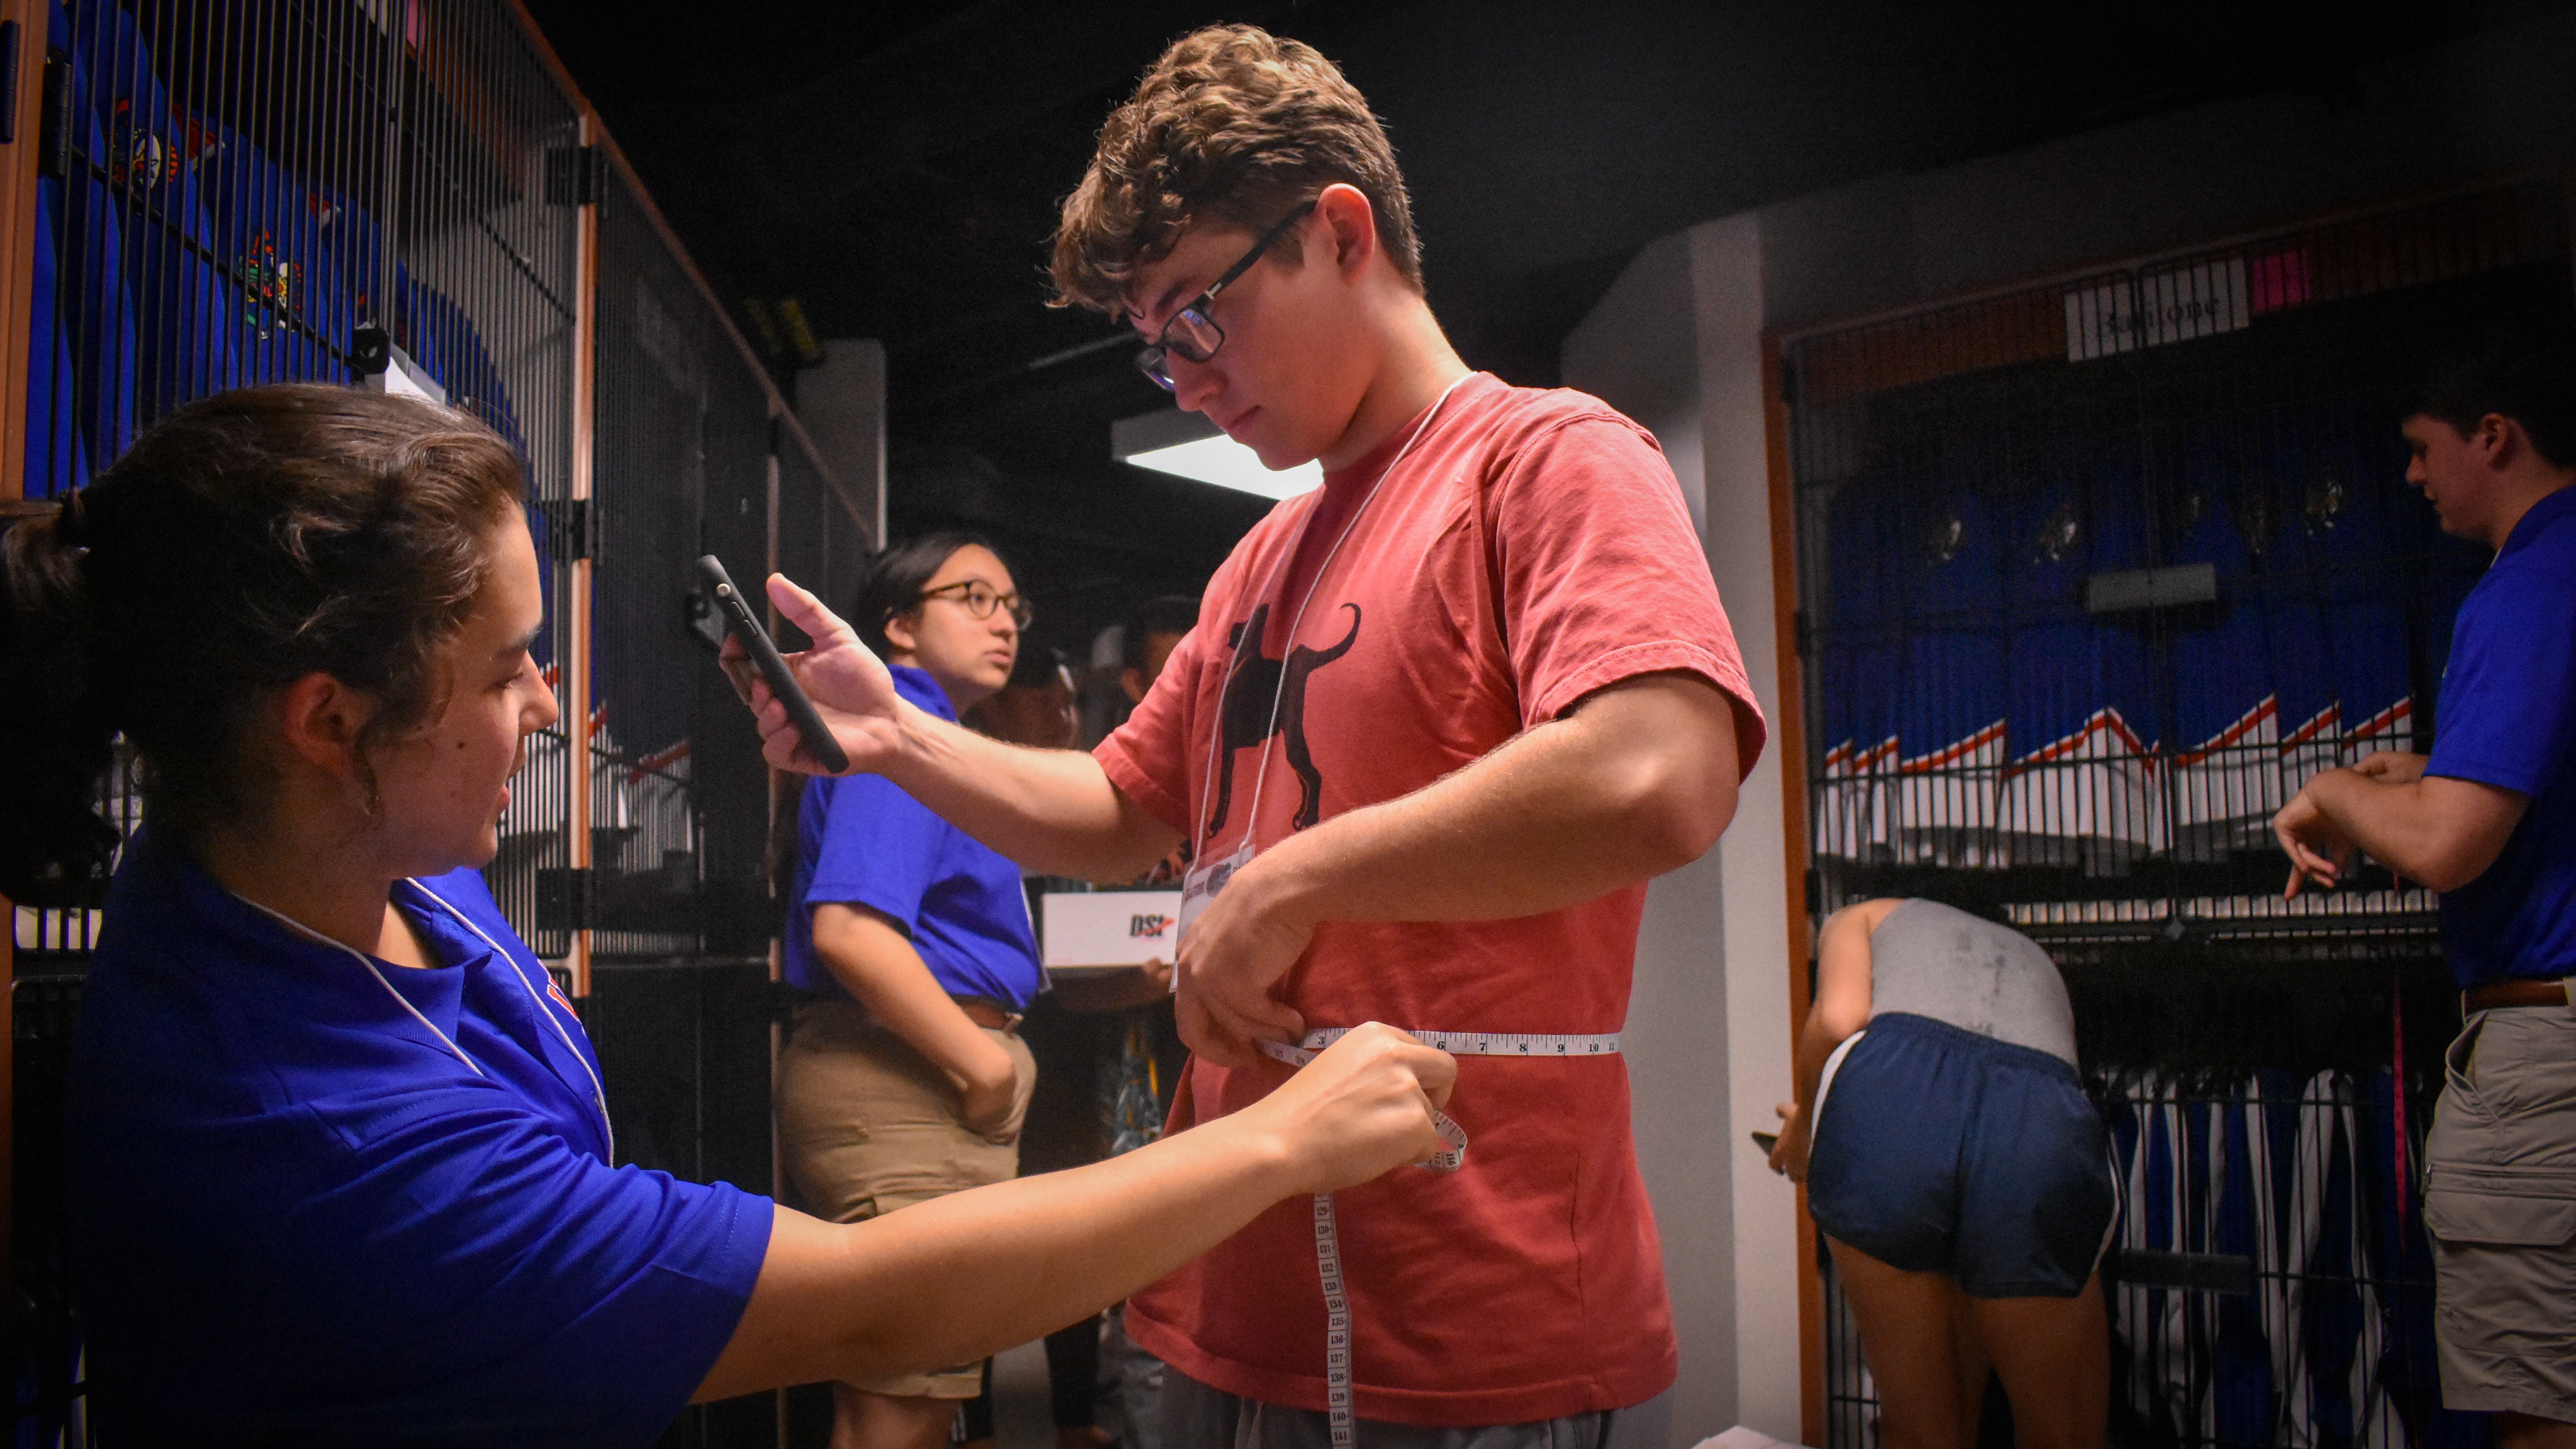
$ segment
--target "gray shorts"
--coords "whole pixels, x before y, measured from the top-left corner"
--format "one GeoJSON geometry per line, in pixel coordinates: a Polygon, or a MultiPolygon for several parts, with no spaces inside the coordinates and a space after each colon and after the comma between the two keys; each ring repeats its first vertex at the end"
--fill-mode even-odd
{"type": "Polygon", "coordinates": [[[2518,1007],[2474,1014],[2446,1053],[2447,1079],[2427,1141],[2425,1216],[2436,1263],[2436,1334],[2444,1405],[2455,1410],[2510,1411],[2576,1423],[2576,1008],[2518,1007]]]}
{"type": "MultiPolygon", "coordinates": [[[[1671,1397],[1669,1389],[1642,1404],[1627,1408],[1514,1425],[1438,1428],[1358,1420],[1356,1440],[1361,1449],[1665,1449],[1670,1440],[1671,1397]]],[[[1331,1440],[1327,1413],[1268,1405],[1219,1391],[1167,1366],[1164,1370],[1162,1440],[1167,1449],[1328,1449],[1331,1440]]]]}

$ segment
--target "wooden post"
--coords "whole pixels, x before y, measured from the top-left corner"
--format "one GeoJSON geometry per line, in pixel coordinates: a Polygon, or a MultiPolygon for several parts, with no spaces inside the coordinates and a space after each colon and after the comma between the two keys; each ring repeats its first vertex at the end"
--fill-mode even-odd
{"type": "MultiPolygon", "coordinates": [[[[1787,961],[1792,1053],[1812,1003],[1810,957],[1812,933],[1805,880],[1810,860],[1802,657],[1798,648],[1799,601],[1794,482],[1790,449],[1791,418],[1782,389],[1783,352],[1776,337],[1766,331],[1762,341],[1764,411],[1769,483],[1778,703],[1772,738],[1781,772],[1786,917],[1790,947],[1787,961]]],[[[1814,1250],[1815,1237],[1803,1184],[1795,1191],[1799,1230],[1798,1270],[1801,1353],[1802,1443],[1821,1446],[1826,1436],[1823,1296],[1814,1250]]]]}
{"type": "MultiPolygon", "coordinates": [[[[0,78],[8,93],[8,143],[0,145],[0,444],[0,501],[23,497],[23,470],[36,232],[38,143],[43,72],[48,38],[47,8],[30,0],[0,0],[0,53],[15,62],[0,78]]],[[[0,1110],[0,1194],[14,1204],[14,990],[0,1004],[0,1110]]],[[[13,985],[17,908],[0,895],[0,977],[13,985]]],[[[14,1218],[9,1205],[0,1203],[0,1246],[14,1264],[14,1218]]]]}
{"type": "MultiPolygon", "coordinates": [[[[564,690],[562,705],[570,772],[568,862],[581,880],[593,869],[591,614],[594,583],[595,519],[590,513],[594,490],[597,297],[599,274],[597,202],[594,195],[585,195],[576,209],[576,266],[571,420],[570,497],[575,516],[582,517],[584,546],[570,565],[566,606],[558,612],[566,636],[556,639],[564,690]]],[[[574,995],[585,998],[591,991],[592,930],[586,914],[577,918],[566,960],[574,995]]],[[[598,121],[586,108],[580,115],[578,136],[585,148],[594,143],[598,121]]],[[[586,900],[598,899],[595,880],[586,900]]]]}
{"type": "Polygon", "coordinates": [[[34,252],[38,222],[37,200],[41,93],[48,36],[47,7],[30,0],[0,0],[0,52],[14,61],[14,70],[3,79],[13,105],[8,120],[9,141],[0,147],[0,313],[0,337],[7,341],[0,349],[0,437],[12,441],[0,451],[0,499],[23,497],[23,440],[25,433],[32,319],[34,252]]]}

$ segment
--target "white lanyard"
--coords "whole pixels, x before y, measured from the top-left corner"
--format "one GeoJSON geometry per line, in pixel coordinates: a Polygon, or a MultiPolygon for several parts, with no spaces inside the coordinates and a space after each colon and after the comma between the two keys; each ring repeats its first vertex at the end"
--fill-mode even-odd
{"type": "MultiPolygon", "coordinates": [[[[1185,881],[1180,933],[1186,933],[1189,923],[1241,865],[1249,861],[1271,750],[1268,743],[1276,736],[1288,676],[1284,666],[1277,681],[1245,821],[1243,839],[1233,857],[1223,862],[1208,861],[1202,822],[1220,760],[1226,752],[1223,735],[1226,696],[1234,681],[1234,658],[1229,656],[1211,719],[1208,752],[1200,796],[1195,803],[1191,860],[1198,865],[1185,881]]],[[[1373,482],[1322,559],[1283,635],[1283,649],[1292,649],[1303,619],[1332,562],[1381,488],[1413,448],[1428,433],[1451,394],[1475,373],[1470,372],[1452,380],[1373,482]]],[[[1303,546],[1303,533],[1279,554],[1256,599],[1266,599],[1278,585],[1282,572],[1303,546]]],[[[1254,654],[1261,652],[1262,640],[1252,640],[1254,654]]]]}
{"type": "MultiPolygon", "coordinates": [[[[512,975],[528,993],[540,1016],[551,1026],[591,1082],[594,1102],[602,1120],[608,1163],[615,1163],[613,1129],[605,1103],[603,1086],[584,1055],[573,1042],[567,1030],[527,978],[513,956],[463,912],[412,878],[404,882],[446,910],[510,966],[512,975]]],[[[228,891],[236,899],[312,941],[337,949],[358,961],[383,990],[477,1075],[488,1079],[488,1074],[451,1038],[387,980],[372,957],[257,902],[228,891]]]]}

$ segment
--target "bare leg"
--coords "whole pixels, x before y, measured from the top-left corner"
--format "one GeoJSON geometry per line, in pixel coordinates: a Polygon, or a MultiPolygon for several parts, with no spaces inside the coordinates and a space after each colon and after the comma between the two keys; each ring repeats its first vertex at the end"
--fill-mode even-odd
{"type": "Polygon", "coordinates": [[[2106,1311],[2097,1274],[2078,1295],[2066,1299],[2039,1297],[1969,1300],[1979,1336],[2001,1375],[2012,1408],[2015,1442],[2024,1449],[2101,1449],[2107,1433],[2108,1367],[2106,1311]]]}
{"type": "Polygon", "coordinates": [[[1960,1352],[1953,1333],[1963,1295],[1947,1275],[1898,1270],[1852,1247],[1827,1238],[1838,1277],[1851,1304],[1880,1402],[1880,1443],[1883,1449],[1965,1449],[1973,1443],[1973,1406],[1962,1404],[1960,1352]]]}
{"type": "Polygon", "coordinates": [[[1964,1446],[1977,1444],[1987,1388],[1994,1367],[1975,1317],[1974,1302],[1962,1292],[1954,1295],[1952,1306],[1952,1330],[1964,1446]]]}
{"type": "Polygon", "coordinates": [[[2493,1421],[2497,1449],[2576,1449],[2576,1425],[2517,1412],[2498,1412],[2493,1421]]]}
{"type": "Polygon", "coordinates": [[[946,1449],[958,1406],[957,1401],[922,1397],[890,1397],[835,1383],[835,1419],[829,1449],[946,1449]]]}

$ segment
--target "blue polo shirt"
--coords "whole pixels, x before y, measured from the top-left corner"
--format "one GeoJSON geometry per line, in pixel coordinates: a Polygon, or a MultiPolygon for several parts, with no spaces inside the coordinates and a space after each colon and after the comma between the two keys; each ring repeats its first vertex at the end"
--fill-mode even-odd
{"type": "MultiPolygon", "coordinates": [[[[784,975],[791,984],[811,992],[840,993],[842,989],[813,949],[811,917],[816,904],[841,903],[867,906],[901,926],[936,980],[952,996],[986,998],[1020,1011],[1046,987],[1020,872],[1012,862],[966,835],[881,776],[813,779],[805,789],[799,818],[800,844],[785,940],[784,975]]],[[[955,710],[932,676],[916,667],[891,666],[895,687],[909,702],[942,719],[955,721],[955,710]]]]}
{"type": "Polygon", "coordinates": [[[137,840],[116,875],[88,979],[67,1080],[74,1282],[88,1332],[95,1418],[111,1443],[649,1445],[683,1406],[737,1326],[767,1248],[772,1205],[735,1189],[612,1166],[595,1059],[579,1024],[471,871],[396,886],[394,900],[444,967],[398,968],[304,936],[222,889],[185,859],[137,840]]]}
{"type": "Polygon", "coordinates": [[[2496,862],[2469,884],[2440,898],[2444,949],[2454,976],[2463,987],[2516,977],[2550,978],[2576,975],[2576,837],[2567,827],[2576,817],[2576,486],[2544,497],[2525,514],[2459,610],[2436,720],[2438,731],[2427,773],[2481,782],[2523,793],[2531,801],[2496,862]]]}

